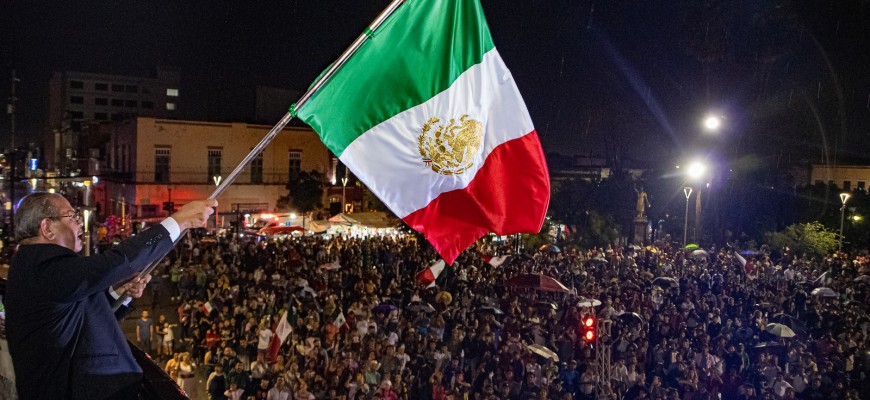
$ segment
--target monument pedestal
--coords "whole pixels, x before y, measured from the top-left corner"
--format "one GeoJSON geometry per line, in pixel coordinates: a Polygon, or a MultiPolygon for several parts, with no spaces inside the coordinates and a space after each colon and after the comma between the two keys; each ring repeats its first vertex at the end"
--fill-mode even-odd
{"type": "Polygon", "coordinates": [[[635,217],[633,221],[634,227],[634,233],[632,242],[633,244],[642,245],[645,243],[645,240],[648,236],[648,223],[649,221],[647,217],[643,216],[639,217],[635,217]]]}

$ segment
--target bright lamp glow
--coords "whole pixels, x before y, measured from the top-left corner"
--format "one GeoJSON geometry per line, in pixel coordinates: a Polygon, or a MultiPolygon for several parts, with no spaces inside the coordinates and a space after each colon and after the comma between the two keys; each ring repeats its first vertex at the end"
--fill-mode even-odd
{"type": "Polygon", "coordinates": [[[719,129],[721,125],[721,121],[719,117],[715,116],[709,116],[705,118],[704,123],[704,127],[709,131],[714,131],[719,129]]]}
{"type": "Polygon", "coordinates": [[[690,178],[698,178],[702,176],[706,170],[706,166],[699,162],[693,162],[688,166],[687,173],[690,178]]]}

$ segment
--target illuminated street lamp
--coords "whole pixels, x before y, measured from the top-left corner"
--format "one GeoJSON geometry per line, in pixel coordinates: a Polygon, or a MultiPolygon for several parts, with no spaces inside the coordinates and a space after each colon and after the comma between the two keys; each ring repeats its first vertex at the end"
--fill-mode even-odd
{"type": "Polygon", "coordinates": [[[840,253],[842,250],[843,233],[844,221],[844,215],[847,201],[851,197],[849,193],[840,193],[840,198],[842,205],[840,209],[841,213],[841,221],[839,235],[839,243],[838,248],[840,253]]]}
{"type": "Polygon", "coordinates": [[[689,199],[692,192],[692,187],[684,187],[683,189],[686,199],[685,215],[684,222],[684,226],[683,243],[684,247],[686,245],[687,237],[688,216],[689,204],[689,199]]]}
{"type": "Polygon", "coordinates": [[[687,175],[692,179],[698,179],[703,175],[706,170],[706,166],[700,162],[696,161],[690,164],[687,169],[687,175]]]}
{"type": "Polygon", "coordinates": [[[703,123],[706,130],[711,132],[716,131],[721,127],[721,121],[720,117],[714,115],[710,115],[705,118],[703,123]]]}

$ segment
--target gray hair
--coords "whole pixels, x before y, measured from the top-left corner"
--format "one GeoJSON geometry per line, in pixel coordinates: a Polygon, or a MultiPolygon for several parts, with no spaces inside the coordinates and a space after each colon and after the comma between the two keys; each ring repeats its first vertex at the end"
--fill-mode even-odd
{"type": "Polygon", "coordinates": [[[18,241],[25,239],[39,236],[40,226],[40,222],[45,218],[59,215],[60,211],[55,202],[55,198],[63,198],[58,194],[43,192],[35,192],[21,199],[18,205],[14,216],[15,230],[15,239],[18,241]]]}

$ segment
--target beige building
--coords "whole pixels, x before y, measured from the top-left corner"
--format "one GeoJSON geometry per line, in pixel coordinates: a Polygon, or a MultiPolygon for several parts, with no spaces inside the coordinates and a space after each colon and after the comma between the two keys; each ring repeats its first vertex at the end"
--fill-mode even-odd
{"type": "MultiPolygon", "coordinates": [[[[94,187],[93,203],[100,203],[105,213],[120,215],[122,204],[126,215],[133,219],[161,218],[169,213],[164,210],[164,202],[172,202],[176,208],[190,201],[209,197],[216,187],[216,183],[228,175],[270,130],[271,126],[242,123],[218,123],[161,119],[139,117],[115,124],[107,144],[103,178],[94,187]]],[[[308,128],[288,127],[242,172],[234,183],[219,197],[219,214],[234,221],[234,216],[245,212],[274,211],[277,198],[287,194],[286,185],[292,173],[315,170],[327,177],[332,175],[332,156],[314,131],[308,128]]],[[[227,225],[231,221],[223,220],[220,225],[227,225]]]]}
{"type": "Polygon", "coordinates": [[[868,181],[870,183],[870,166],[854,165],[836,165],[812,164],[810,176],[812,184],[826,184],[835,186],[843,191],[862,190],[866,190],[868,181]]]}

